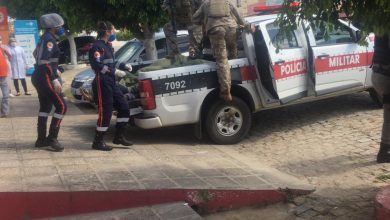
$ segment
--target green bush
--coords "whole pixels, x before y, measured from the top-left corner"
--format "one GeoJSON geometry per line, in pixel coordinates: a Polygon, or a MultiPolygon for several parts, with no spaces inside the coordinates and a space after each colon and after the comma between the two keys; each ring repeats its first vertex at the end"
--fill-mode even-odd
{"type": "Polygon", "coordinates": [[[125,29],[124,30],[120,30],[122,31],[116,33],[117,39],[119,41],[127,41],[132,39],[133,37],[132,33],[129,30],[125,29]]]}

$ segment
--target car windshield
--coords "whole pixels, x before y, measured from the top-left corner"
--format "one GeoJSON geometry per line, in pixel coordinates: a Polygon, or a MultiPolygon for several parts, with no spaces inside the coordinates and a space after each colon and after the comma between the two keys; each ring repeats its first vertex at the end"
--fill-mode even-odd
{"type": "Polygon", "coordinates": [[[117,62],[121,63],[122,62],[127,62],[132,59],[136,52],[142,47],[142,43],[138,41],[132,41],[127,43],[118,50],[115,54],[115,55],[117,62]]]}

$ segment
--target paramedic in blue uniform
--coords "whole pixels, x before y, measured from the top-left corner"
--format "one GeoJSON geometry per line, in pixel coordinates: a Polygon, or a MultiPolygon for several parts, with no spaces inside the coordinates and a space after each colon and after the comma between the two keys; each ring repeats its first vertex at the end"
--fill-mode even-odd
{"type": "Polygon", "coordinates": [[[51,147],[53,151],[63,151],[63,146],[59,143],[57,139],[62,119],[66,113],[67,107],[63,97],[62,88],[57,76],[58,60],[60,55],[60,51],[57,45],[57,39],[64,34],[64,21],[62,17],[55,13],[42,15],[40,19],[40,24],[43,29],[45,29],[45,33],[41,37],[37,47],[34,52],[34,56],[36,59],[35,71],[32,76],[32,82],[37,91],[40,105],[38,117],[38,137],[34,147],[51,147]],[[55,110],[51,122],[49,130],[49,135],[46,137],[48,117],[54,104],[55,110]]]}
{"type": "Polygon", "coordinates": [[[113,109],[114,107],[117,111],[116,131],[113,141],[114,144],[120,144],[126,146],[132,145],[132,142],[126,139],[124,135],[125,131],[125,127],[129,120],[130,113],[128,104],[123,95],[115,80],[116,75],[121,75],[126,69],[131,71],[131,66],[122,63],[118,66],[123,70],[117,70],[115,67],[115,59],[111,42],[115,40],[115,29],[112,23],[106,21],[98,22],[97,39],[89,52],[89,60],[92,68],[95,74],[95,78],[92,85],[94,93],[98,106],[98,118],[95,137],[93,143],[92,148],[98,150],[109,151],[113,148],[107,145],[106,145],[103,139],[109,127],[113,109]]]}

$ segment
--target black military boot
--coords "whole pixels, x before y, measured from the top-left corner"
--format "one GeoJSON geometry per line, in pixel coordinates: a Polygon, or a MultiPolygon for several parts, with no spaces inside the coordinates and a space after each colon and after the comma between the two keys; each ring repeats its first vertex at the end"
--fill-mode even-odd
{"type": "Polygon", "coordinates": [[[112,147],[106,145],[103,139],[106,132],[100,131],[96,131],[95,136],[92,147],[93,149],[105,151],[111,151],[112,149],[112,147]]]}
{"type": "Polygon", "coordinates": [[[381,143],[380,145],[380,149],[377,155],[377,162],[380,163],[390,163],[390,146],[389,144],[381,143]]]}
{"type": "Polygon", "coordinates": [[[126,146],[130,146],[134,144],[129,140],[128,141],[124,135],[125,131],[125,127],[120,127],[122,128],[117,128],[116,131],[113,141],[114,144],[122,145],[126,146]]]}
{"type": "Polygon", "coordinates": [[[54,119],[51,124],[49,131],[49,134],[46,140],[47,144],[47,146],[49,146],[54,150],[52,151],[60,152],[64,150],[64,147],[59,143],[57,139],[60,128],[55,126],[55,123],[53,123],[54,119]]]}
{"type": "Polygon", "coordinates": [[[35,147],[39,148],[48,146],[46,141],[47,125],[47,117],[38,117],[38,121],[37,128],[38,137],[35,143],[35,147]]]}

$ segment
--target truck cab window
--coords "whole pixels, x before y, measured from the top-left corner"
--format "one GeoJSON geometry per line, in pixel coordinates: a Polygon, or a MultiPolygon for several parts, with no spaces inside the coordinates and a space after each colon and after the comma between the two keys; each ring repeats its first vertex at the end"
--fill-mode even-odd
{"type": "Polygon", "coordinates": [[[166,57],[167,55],[167,50],[166,39],[164,38],[162,39],[156,40],[155,42],[156,46],[157,54],[158,59],[161,59],[166,57]]]}
{"type": "Polygon", "coordinates": [[[351,43],[355,43],[355,39],[354,38],[351,30],[347,27],[342,24],[338,27],[334,26],[333,29],[329,32],[328,37],[325,37],[325,33],[322,31],[317,27],[315,27],[313,31],[317,46],[330,45],[334,44],[351,43]]]}
{"type": "Polygon", "coordinates": [[[180,53],[183,53],[188,52],[189,42],[189,35],[178,35],[177,38],[178,45],[180,53]]]}
{"type": "Polygon", "coordinates": [[[270,38],[274,47],[278,47],[281,49],[298,48],[299,47],[297,39],[294,32],[291,35],[291,39],[289,39],[289,37],[281,35],[279,37],[278,34],[280,32],[280,28],[275,23],[271,23],[266,26],[267,31],[270,38]]]}

